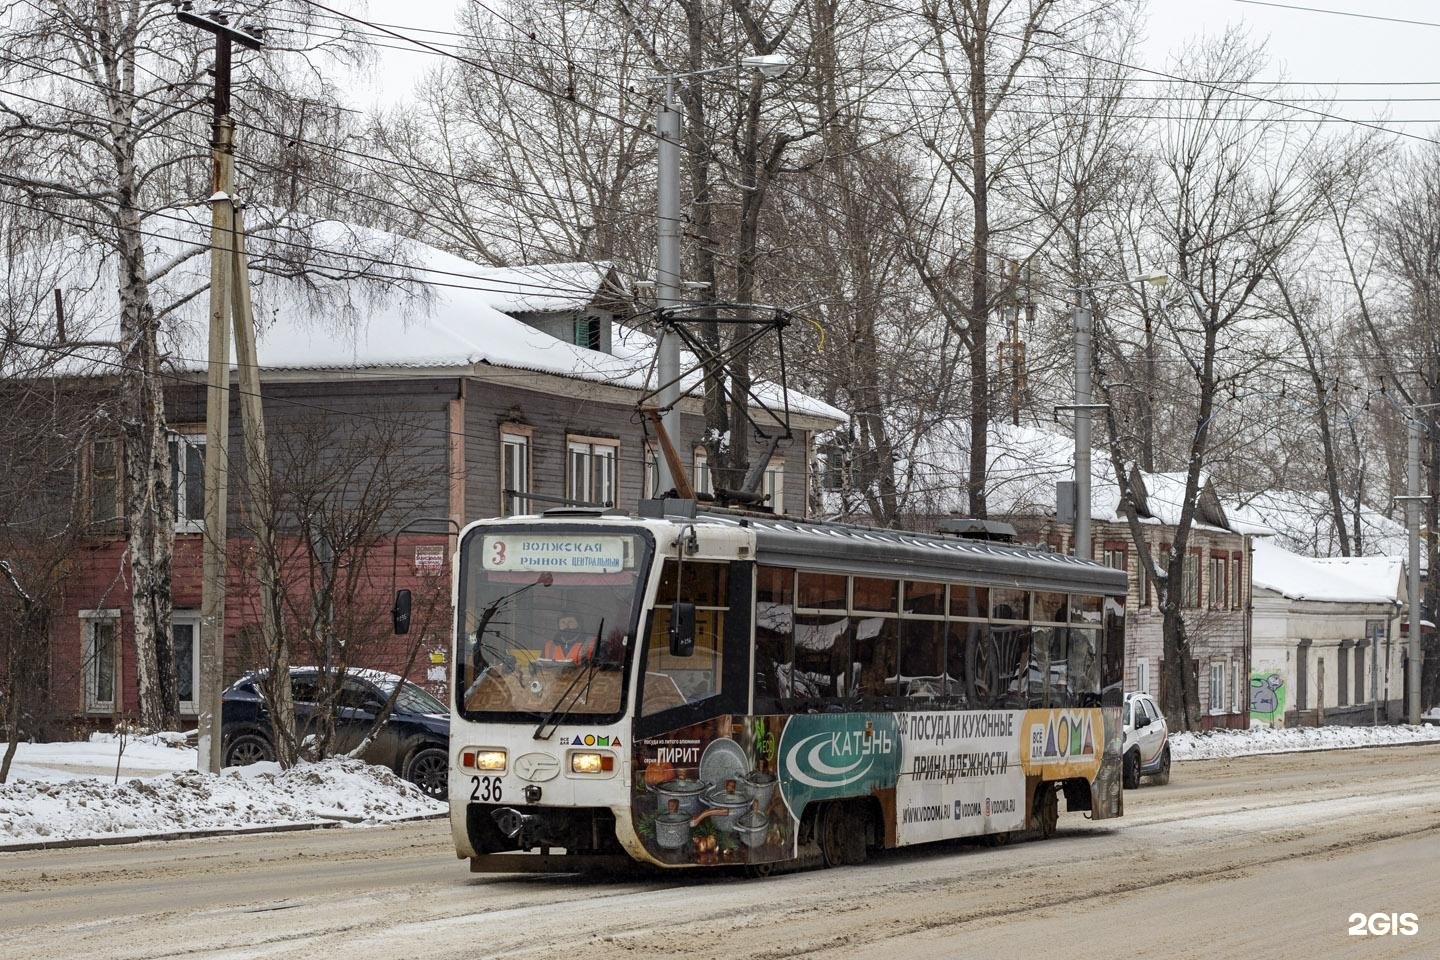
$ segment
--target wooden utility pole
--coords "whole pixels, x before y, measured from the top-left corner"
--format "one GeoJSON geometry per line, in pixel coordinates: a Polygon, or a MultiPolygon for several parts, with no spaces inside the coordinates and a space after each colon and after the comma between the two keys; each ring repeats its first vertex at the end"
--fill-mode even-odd
{"type": "MultiPolygon", "coordinates": [[[[224,638],[227,577],[227,544],[230,326],[233,318],[238,327],[243,318],[233,311],[232,286],[236,272],[233,136],[235,127],[230,116],[232,43],[257,51],[262,43],[256,35],[230,27],[223,14],[200,16],[183,9],[176,13],[180,21],[215,35],[215,87],[213,99],[211,269],[204,490],[205,529],[202,577],[202,610],[198,736],[200,770],[218,773],[223,763],[220,699],[224,681],[224,638]]],[[[253,334],[249,340],[253,362],[253,334]]],[[[242,294],[248,306],[248,288],[242,294]]]]}

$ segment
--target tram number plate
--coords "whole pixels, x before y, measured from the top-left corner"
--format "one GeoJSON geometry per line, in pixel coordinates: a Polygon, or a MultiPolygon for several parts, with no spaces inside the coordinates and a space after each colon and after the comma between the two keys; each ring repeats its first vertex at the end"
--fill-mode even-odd
{"type": "Polygon", "coordinates": [[[471,802],[502,802],[502,782],[500,777],[482,776],[475,775],[471,777],[472,787],[470,798],[471,802]]]}

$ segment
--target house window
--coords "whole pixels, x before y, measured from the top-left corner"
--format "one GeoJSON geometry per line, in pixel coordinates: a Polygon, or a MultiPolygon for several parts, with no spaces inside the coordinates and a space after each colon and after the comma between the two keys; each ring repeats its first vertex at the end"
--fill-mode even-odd
{"type": "Polygon", "coordinates": [[[506,516],[529,512],[530,507],[529,500],[525,495],[531,493],[531,458],[530,435],[528,431],[502,426],[501,440],[501,515],[506,516]]]}
{"type": "Polygon", "coordinates": [[[711,474],[708,464],[708,455],[704,448],[695,448],[693,456],[693,485],[696,495],[713,495],[713,490],[711,474]]]}
{"type": "Polygon", "coordinates": [[[1225,709],[1226,681],[1226,664],[1222,661],[1210,663],[1209,688],[1209,709],[1211,713],[1223,713],[1225,709]]]}
{"type": "Polygon", "coordinates": [[[1210,589],[1209,593],[1210,607],[1214,609],[1225,609],[1230,597],[1227,574],[1228,566],[1227,557],[1212,555],[1210,559],[1210,589]]]}
{"type": "Polygon", "coordinates": [[[601,321],[598,317],[584,316],[576,316],[573,323],[573,336],[572,341],[575,345],[598,351],[602,349],[601,321]]]}
{"type": "Polygon", "coordinates": [[[1356,645],[1354,652],[1354,703],[1358,705],[1366,702],[1367,698],[1365,690],[1365,662],[1367,643],[1363,641],[1356,645]]]}
{"type": "Polygon", "coordinates": [[[784,510],[784,461],[772,460],[767,466],[764,476],[763,491],[768,497],[766,503],[775,514],[782,514],[784,510]]]}
{"type": "Polygon", "coordinates": [[[647,443],[644,450],[644,470],[642,496],[645,499],[653,499],[660,491],[660,483],[658,457],[654,448],[647,443]]]}
{"type": "Polygon", "coordinates": [[[1182,605],[1186,608],[1194,609],[1200,607],[1201,597],[1201,581],[1200,559],[1199,555],[1193,553],[1186,558],[1183,571],[1183,588],[1182,605]]]}
{"type": "Polygon", "coordinates": [[[616,465],[618,457],[618,442],[611,440],[570,438],[567,443],[568,457],[567,498],[573,502],[609,507],[616,503],[616,465]]]}
{"type": "Polygon", "coordinates": [[[179,706],[182,713],[198,713],[200,616],[198,612],[175,610],[172,616],[172,639],[175,657],[179,706]]]}
{"type": "Polygon", "coordinates": [[[199,433],[176,433],[171,435],[168,445],[171,470],[171,496],[176,532],[202,532],[204,523],[204,472],[206,435],[199,433]]]}
{"type": "Polygon", "coordinates": [[[1135,692],[1150,694],[1150,672],[1148,658],[1141,658],[1137,659],[1136,668],[1136,679],[1135,692]]]}
{"type": "Polygon", "coordinates": [[[1150,608],[1152,590],[1151,579],[1142,555],[1137,551],[1137,561],[1136,565],[1138,596],[1137,604],[1140,609],[1150,608]]]}
{"type": "Polygon", "coordinates": [[[81,611],[83,630],[85,694],[85,710],[91,713],[114,713],[117,708],[117,692],[119,685],[119,633],[120,615],[118,610],[81,611]]]}
{"type": "Polygon", "coordinates": [[[120,444],[116,439],[97,439],[91,443],[89,470],[89,517],[91,522],[98,523],[115,519],[120,516],[119,462],[120,444]]]}

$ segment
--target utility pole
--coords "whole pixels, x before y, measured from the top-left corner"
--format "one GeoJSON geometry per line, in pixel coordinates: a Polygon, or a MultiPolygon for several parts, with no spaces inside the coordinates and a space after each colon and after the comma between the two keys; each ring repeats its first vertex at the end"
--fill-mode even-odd
{"type": "MultiPolygon", "coordinates": [[[[232,43],[257,51],[262,44],[256,35],[230,27],[224,14],[201,16],[181,8],[176,15],[181,22],[215,35],[215,80],[212,129],[211,270],[204,490],[205,533],[203,543],[201,656],[198,729],[199,769],[218,774],[223,762],[220,715],[224,670],[225,597],[227,586],[227,543],[230,329],[236,252],[232,242],[235,236],[233,122],[230,115],[232,43]]],[[[248,304],[248,288],[242,293],[248,304]]]]}
{"type": "Polygon", "coordinates": [[[1421,435],[1420,408],[1412,409],[1408,425],[1407,486],[1405,510],[1408,533],[1408,573],[1409,633],[1408,642],[1409,666],[1406,690],[1408,705],[1407,723],[1416,725],[1420,724],[1421,708],[1420,702],[1422,647],[1422,608],[1420,588],[1420,535],[1419,528],[1420,500],[1420,447],[1421,435]]]}
{"type": "Polygon", "coordinates": [[[1091,529],[1091,411],[1093,407],[1091,395],[1091,353],[1092,315],[1088,303],[1088,291],[1082,287],[1076,287],[1076,303],[1072,314],[1075,343],[1075,488],[1074,553],[1079,559],[1093,559],[1091,529]]]}
{"type": "MultiPolygon", "coordinates": [[[[658,141],[658,185],[657,306],[663,313],[681,306],[682,255],[681,188],[680,154],[681,116],[675,102],[675,78],[667,78],[663,97],[657,109],[655,122],[658,141]]],[[[678,335],[662,327],[658,351],[658,381],[662,388],[660,394],[661,422],[672,444],[679,443],[682,437],[680,410],[680,344],[678,335]]],[[[670,490],[678,485],[668,457],[659,457],[657,461],[659,472],[659,490],[670,490]]]]}

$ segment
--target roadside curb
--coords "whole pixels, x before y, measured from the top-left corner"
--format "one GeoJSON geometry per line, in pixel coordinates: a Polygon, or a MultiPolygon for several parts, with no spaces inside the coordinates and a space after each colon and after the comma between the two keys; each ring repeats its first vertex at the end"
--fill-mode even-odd
{"type": "MultiPolygon", "coordinates": [[[[112,846],[191,839],[298,832],[333,828],[370,822],[364,818],[340,816],[332,816],[312,821],[234,828],[209,828],[161,833],[60,839],[12,844],[0,844],[0,854],[99,846],[112,846]]],[[[449,813],[415,815],[380,821],[373,821],[375,826],[444,819],[449,813]]]]}
{"type": "Polygon", "coordinates": [[[1435,739],[1371,744],[1361,744],[1324,747],[1308,747],[1292,749],[1267,751],[1220,756],[1188,758],[1176,758],[1174,763],[1188,763],[1211,762],[1223,760],[1237,760],[1258,757],[1268,757],[1310,753],[1323,753],[1353,750],[1410,747],[1440,747],[1440,738],[1435,739]]]}

